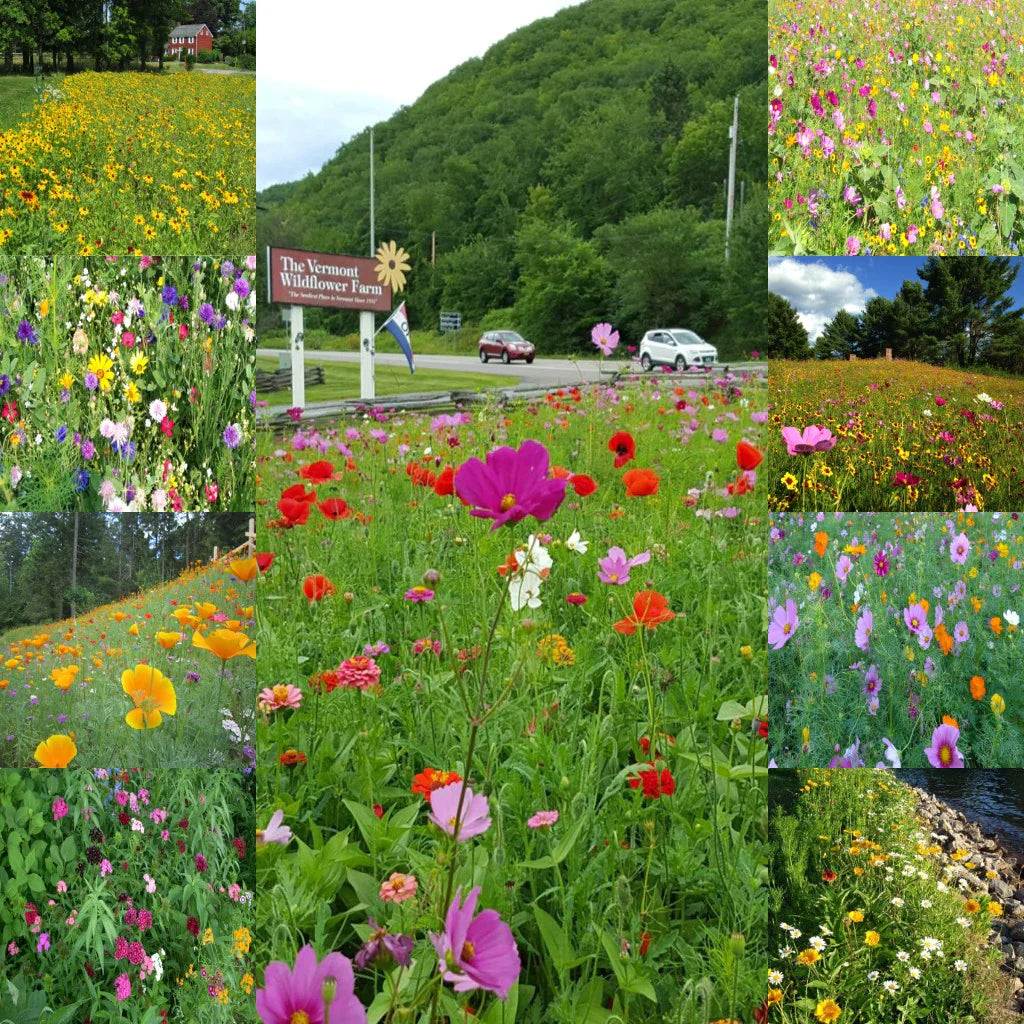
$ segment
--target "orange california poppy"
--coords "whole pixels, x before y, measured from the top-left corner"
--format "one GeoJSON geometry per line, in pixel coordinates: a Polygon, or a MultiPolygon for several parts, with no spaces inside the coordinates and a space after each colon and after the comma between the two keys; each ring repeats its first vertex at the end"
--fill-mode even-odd
{"type": "Polygon", "coordinates": [[[139,628],[137,623],[133,623],[128,631],[129,635],[135,636],[139,636],[139,628]]]}
{"type": "Polygon", "coordinates": [[[228,568],[235,577],[242,582],[249,582],[254,579],[258,572],[258,566],[255,558],[246,558],[233,561],[229,563],[228,568]]]}
{"type": "Polygon", "coordinates": [[[217,612],[217,605],[209,602],[194,602],[196,613],[199,617],[201,621],[205,621],[217,612]]]}
{"type": "Polygon", "coordinates": [[[56,668],[51,671],[51,678],[56,686],[63,691],[67,691],[73,683],[75,678],[79,671],[79,666],[75,665],[60,667],[56,668]]]}
{"type": "Polygon", "coordinates": [[[814,550],[819,557],[823,557],[827,548],[829,538],[828,533],[821,531],[815,533],[815,537],[814,550]]]}
{"type": "Polygon", "coordinates": [[[971,678],[969,683],[971,695],[974,700],[979,701],[985,696],[986,692],[984,679],[980,675],[976,675],[971,678]]]}
{"type": "Polygon", "coordinates": [[[657,591],[649,590],[643,590],[636,594],[633,600],[633,614],[615,623],[612,628],[619,633],[633,635],[637,626],[643,626],[649,629],[653,629],[658,625],[669,621],[675,618],[675,613],[668,608],[667,599],[657,591]]]}
{"type": "Polygon", "coordinates": [[[210,651],[219,658],[225,661],[240,655],[256,658],[256,645],[245,634],[225,629],[218,629],[206,637],[197,631],[193,637],[193,646],[210,651]]]}
{"type": "Polygon", "coordinates": [[[737,442],[736,456],[738,467],[744,471],[752,471],[758,466],[763,459],[763,454],[755,447],[744,441],[737,442]]]}
{"type": "Polygon", "coordinates": [[[654,471],[647,469],[633,469],[623,474],[622,480],[626,487],[626,495],[632,497],[652,495],[658,493],[659,483],[659,477],[654,471]]]}
{"type": "Polygon", "coordinates": [[[123,672],[121,679],[123,691],[131,697],[136,706],[126,716],[126,721],[133,729],[142,729],[155,728],[162,723],[162,714],[176,715],[176,695],[171,681],[158,670],[147,665],[138,664],[134,669],[128,669],[123,672]]]}
{"type": "Polygon", "coordinates": [[[183,633],[168,631],[161,631],[154,634],[158,643],[163,649],[169,650],[180,643],[183,638],[183,633]]]}
{"type": "Polygon", "coordinates": [[[112,617],[113,617],[115,621],[119,623],[123,621],[124,619],[129,617],[126,613],[118,611],[113,613],[112,617]]]}
{"type": "Polygon", "coordinates": [[[934,636],[942,651],[943,655],[949,655],[954,645],[953,637],[949,634],[944,624],[940,623],[934,630],[934,636]]]}
{"type": "Polygon", "coordinates": [[[52,735],[38,745],[34,753],[35,758],[43,768],[66,768],[70,762],[77,754],[73,733],[69,735],[61,734],[52,735]]]}

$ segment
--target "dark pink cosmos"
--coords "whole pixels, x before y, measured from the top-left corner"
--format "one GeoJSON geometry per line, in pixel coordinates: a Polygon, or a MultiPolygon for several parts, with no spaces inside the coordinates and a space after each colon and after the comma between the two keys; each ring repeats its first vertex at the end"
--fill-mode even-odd
{"type": "Polygon", "coordinates": [[[811,425],[803,428],[802,432],[795,427],[782,427],[781,431],[783,438],[786,442],[789,455],[826,451],[835,446],[836,439],[827,428],[811,425]]]}
{"type": "Polygon", "coordinates": [[[256,1010],[263,1024],[290,1024],[304,1014],[310,1024],[324,1024],[323,982],[331,977],[336,985],[336,994],[330,1006],[330,1024],[366,1024],[366,1011],[354,994],[354,977],[351,963],[348,958],[337,952],[330,953],[318,964],[317,955],[312,946],[306,945],[299,951],[293,968],[280,961],[271,962],[265,970],[265,987],[256,991],[256,1010]]]}

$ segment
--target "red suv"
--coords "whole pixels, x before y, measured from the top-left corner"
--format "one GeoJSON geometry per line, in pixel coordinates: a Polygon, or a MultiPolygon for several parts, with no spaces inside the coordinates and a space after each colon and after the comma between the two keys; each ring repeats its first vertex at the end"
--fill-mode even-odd
{"type": "Polygon", "coordinates": [[[524,360],[531,365],[535,356],[535,348],[532,343],[524,339],[516,332],[510,330],[486,331],[478,341],[479,358],[482,363],[487,363],[490,357],[500,358],[503,364],[507,364],[514,360],[524,360]]]}

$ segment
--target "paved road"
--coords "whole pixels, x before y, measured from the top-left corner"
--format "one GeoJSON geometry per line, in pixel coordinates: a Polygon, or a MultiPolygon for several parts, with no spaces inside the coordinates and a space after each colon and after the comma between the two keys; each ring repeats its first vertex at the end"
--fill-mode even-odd
{"type": "MultiPolygon", "coordinates": [[[[506,365],[492,360],[485,367],[475,356],[415,355],[416,366],[425,369],[493,374],[499,384],[502,377],[518,377],[521,383],[543,386],[597,381],[601,379],[601,364],[596,360],[573,361],[568,359],[537,359],[531,366],[521,362],[506,365]]],[[[360,353],[306,350],[306,362],[327,362],[358,363],[360,353]]],[[[379,365],[407,366],[405,357],[399,353],[378,352],[374,359],[379,365]]],[[[731,370],[767,371],[767,363],[729,363],[731,370]]],[[[620,360],[604,360],[604,370],[616,370],[624,368],[629,364],[620,360]]],[[[274,349],[258,349],[258,355],[277,358],[282,351],[274,349]]]]}

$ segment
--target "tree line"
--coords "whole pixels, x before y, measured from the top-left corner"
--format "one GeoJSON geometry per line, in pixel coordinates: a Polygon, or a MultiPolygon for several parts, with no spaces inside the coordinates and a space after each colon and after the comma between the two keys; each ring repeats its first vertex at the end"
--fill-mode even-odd
{"type": "Polygon", "coordinates": [[[1024,373],[1024,308],[1015,308],[1010,291],[1020,270],[1021,260],[1008,257],[930,257],[917,272],[917,280],[905,280],[892,300],[878,295],[870,299],[859,316],[841,308],[830,320],[812,346],[796,310],[784,297],[769,292],[768,317],[768,354],[770,358],[803,359],[814,357],[823,359],[876,358],[891,348],[893,357],[961,368],[988,366],[1014,373],[1024,373]]]}
{"type": "Polygon", "coordinates": [[[244,6],[240,0],[0,0],[0,52],[3,73],[33,74],[48,65],[72,73],[87,65],[97,70],[126,70],[135,59],[144,67],[147,60],[157,57],[162,68],[164,47],[174,24],[205,23],[214,35],[216,48],[227,54],[255,54],[256,31],[255,2],[244,6]],[[21,53],[21,66],[15,66],[15,53],[21,53]]]}
{"type": "MultiPolygon", "coordinates": [[[[610,320],[632,341],[654,326],[682,326],[741,349],[763,348],[767,214],[764,184],[763,105],[767,60],[761,0],[589,0],[520,29],[430,86],[418,100],[375,127],[377,239],[394,239],[412,255],[407,300],[412,327],[436,329],[439,310],[460,312],[465,324],[517,328],[544,351],[594,351],[588,336],[595,321],[610,320]],[[735,95],[739,95],[736,206],[731,260],[724,257],[729,134],[735,95]]],[[[260,192],[259,243],[364,255],[369,243],[368,181],[369,129],[345,143],[319,172],[260,192]]],[[[354,313],[311,310],[305,324],[345,335],[358,329],[354,313]]],[[[279,325],[277,312],[263,307],[263,329],[279,325]]]]}
{"type": "Polygon", "coordinates": [[[206,514],[9,513],[0,517],[0,630],[33,623],[58,621],[176,578],[192,563],[210,561],[215,546],[226,552],[244,543],[250,515],[228,513],[206,514]]]}

